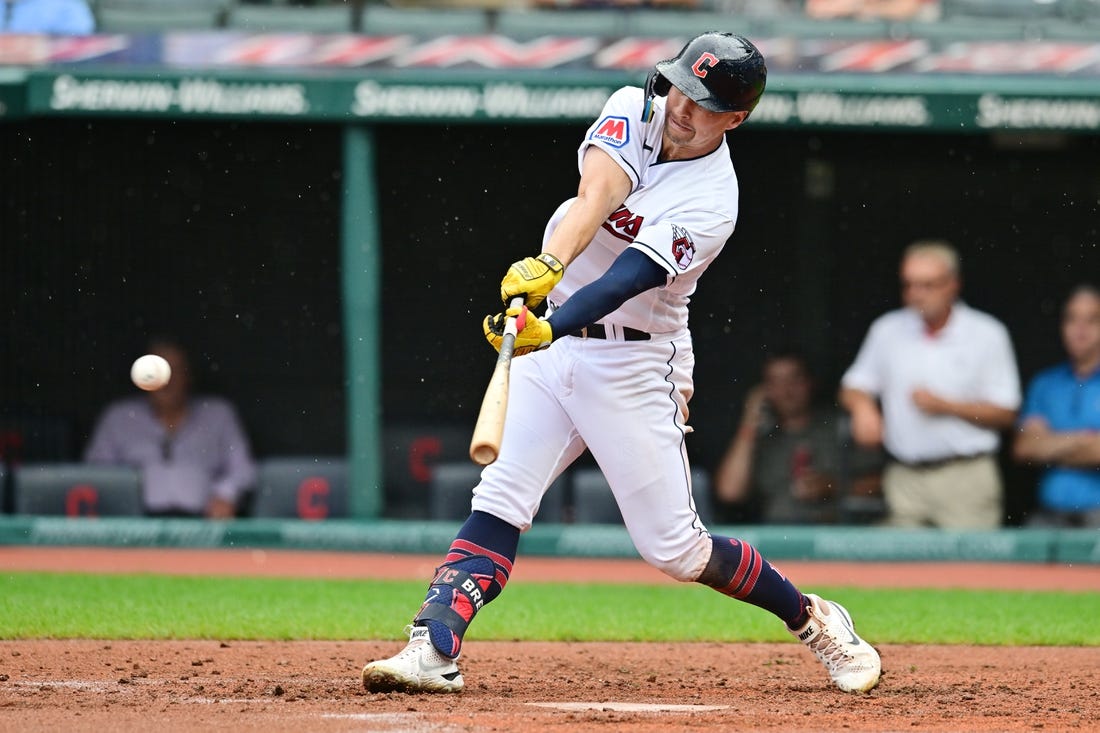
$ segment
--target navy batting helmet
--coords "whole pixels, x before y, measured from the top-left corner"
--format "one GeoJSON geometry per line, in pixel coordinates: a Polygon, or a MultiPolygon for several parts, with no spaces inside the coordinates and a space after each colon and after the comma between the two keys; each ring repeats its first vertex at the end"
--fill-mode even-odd
{"type": "Polygon", "coordinates": [[[723,32],[709,32],[700,35],[689,42],[676,57],[657,63],[647,82],[647,100],[653,95],[666,96],[672,84],[703,108],[716,112],[745,111],[751,113],[765,90],[767,71],[763,55],[752,43],[742,36],[723,32]]]}

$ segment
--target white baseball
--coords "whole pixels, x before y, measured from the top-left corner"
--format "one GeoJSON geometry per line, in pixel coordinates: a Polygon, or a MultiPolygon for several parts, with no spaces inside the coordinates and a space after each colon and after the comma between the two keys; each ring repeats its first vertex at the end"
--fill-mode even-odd
{"type": "Polygon", "coordinates": [[[136,359],[131,368],[131,379],[136,386],[147,391],[154,391],[162,388],[167,384],[171,376],[171,370],[167,361],[160,356],[153,354],[147,354],[136,359]]]}

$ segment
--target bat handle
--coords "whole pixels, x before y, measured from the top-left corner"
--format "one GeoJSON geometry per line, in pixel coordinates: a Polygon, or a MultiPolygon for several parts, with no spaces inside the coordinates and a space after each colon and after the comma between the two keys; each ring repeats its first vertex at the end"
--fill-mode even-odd
{"type": "MultiPolygon", "coordinates": [[[[506,318],[499,359],[503,361],[511,360],[514,346],[514,341],[518,332],[516,316],[509,316],[506,318]]],[[[509,309],[521,307],[524,303],[524,299],[519,296],[512,298],[509,304],[509,309]]]]}

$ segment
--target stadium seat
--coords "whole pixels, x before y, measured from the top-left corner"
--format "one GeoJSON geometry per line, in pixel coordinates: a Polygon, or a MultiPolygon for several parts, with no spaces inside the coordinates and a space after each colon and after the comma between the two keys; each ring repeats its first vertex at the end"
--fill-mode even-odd
{"type": "Polygon", "coordinates": [[[406,34],[432,36],[443,34],[476,35],[489,33],[489,21],[487,13],[482,9],[462,8],[454,9],[396,8],[371,3],[364,8],[361,20],[361,29],[362,33],[379,35],[406,34]]]}
{"type": "Polygon", "coordinates": [[[97,465],[78,463],[51,463],[47,464],[26,464],[13,470],[13,484],[15,513],[25,515],[84,516],[139,516],[144,513],[143,507],[140,471],[134,467],[97,465]]]}
{"type": "MultiPolygon", "coordinates": [[[[469,516],[472,490],[480,480],[482,467],[467,461],[442,462],[433,467],[430,485],[430,518],[434,520],[459,521],[464,520],[469,516]]],[[[543,501],[533,523],[560,523],[565,521],[566,481],[564,475],[554,483],[543,497],[543,501]]]]}
{"type": "Polygon", "coordinates": [[[989,19],[964,18],[947,23],[941,22],[912,22],[893,26],[894,37],[899,39],[916,38],[928,40],[935,46],[959,42],[989,42],[1022,40],[1028,35],[1027,27],[1020,22],[989,19]]]}
{"type": "Polygon", "coordinates": [[[266,458],[259,462],[257,482],[249,514],[256,518],[293,518],[311,520],[346,517],[348,513],[348,471],[346,458],[340,457],[295,456],[266,458]]]}
{"type": "Polygon", "coordinates": [[[232,29],[258,33],[281,32],[316,33],[349,33],[358,27],[357,5],[324,5],[312,7],[268,5],[237,5],[231,9],[227,17],[227,27],[232,29]]]}
{"type": "Polygon", "coordinates": [[[754,20],[752,32],[754,36],[767,36],[805,38],[832,40],[860,40],[885,38],[889,37],[889,23],[884,20],[826,19],[818,19],[803,17],[778,17],[754,20]]]}
{"type": "Polygon", "coordinates": [[[747,35],[751,33],[749,19],[721,13],[701,11],[691,12],[674,12],[667,10],[657,10],[640,8],[631,12],[629,32],[633,35],[667,38],[677,37],[685,41],[701,33],[718,29],[747,35]]]}
{"type": "Polygon", "coordinates": [[[494,28],[497,33],[521,40],[550,35],[615,37],[628,35],[630,31],[630,13],[615,9],[546,10],[506,9],[499,12],[494,28]]]}
{"type": "MultiPolygon", "coordinates": [[[[622,524],[622,517],[612,492],[602,472],[597,468],[579,468],[573,472],[573,503],[574,519],[577,523],[622,524]]],[[[710,484],[708,475],[702,469],[694,468],[692,472],[692,492],[697,511],[704,524],[709,524],[713,517],[713,504],[710,494],[710,484]]]]}
{"type": "Polygon", "coordinates": [[[1065,0],[941,0],[941,8],[942,18],[948,22],[962,18],[1005,19],[1028,20],[1055,17],[1063,14],[1062,7],[1068,4],[1065,0]]]}
{"type": "Polygon", "coordinates": [[[186,3],[171,2],[167,0],[99,0],[94,8],[98,31],[106,33],[151,33],[176,30],[208,30],[224,26],[227,0],[190,0],[186,3]]]}
{"type": "Polygon", "coordinates": [[[430,518],[434,520],[462,520],[469,516],[471,493],[474,486],[479,482],[482,467],[469,462],[444,462],[433,466],[429,487],[430,518]]]}

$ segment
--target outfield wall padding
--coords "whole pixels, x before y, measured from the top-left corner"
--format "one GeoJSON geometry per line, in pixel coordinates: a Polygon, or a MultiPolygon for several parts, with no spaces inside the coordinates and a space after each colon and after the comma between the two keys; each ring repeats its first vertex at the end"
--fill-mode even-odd
{"type": "MultiPolygon", "coordinates": [[[[219,522],[174,519],[76,518],[11,516],[0,518],[0,545],[217,548],[353,551],[405,554],[438,554],[446,550],[459,525],[454,522],[382,520],[374,521],[332,520],[317,522],[294,520],[243,520],[219,522]]],[[[917,561],[971,561],[1100,564],[1100,531],[1019,529],[967,532],[930,529],[909,530],[857,527],[718,526],[713,533],[742,538],[770,558],[794,560],[917,561]]],[[[638,556],[625,529],[619,525],[536,525],[521,537],[520,552],[527,555],[602,558],[634,558],[638,556]]]]}

